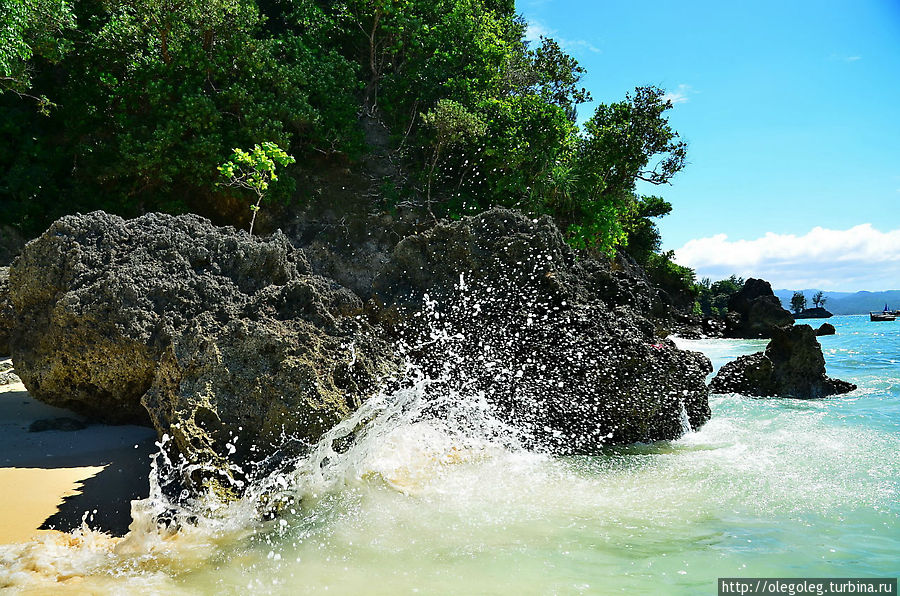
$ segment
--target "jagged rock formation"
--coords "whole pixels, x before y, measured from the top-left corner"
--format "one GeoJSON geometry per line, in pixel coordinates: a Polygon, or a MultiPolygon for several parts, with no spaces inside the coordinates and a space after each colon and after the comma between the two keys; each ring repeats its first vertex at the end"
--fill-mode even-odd
{"type": "MultiPolygon", "coordinates": [[[[429,375],[429,390],[445,395],[482,395],[500,420],[520,430],[527,445],[557,453],[593,453],[607,444],[677,438],[687,422],[696,429],[711,416],[704,379],[711,366],[703,355],[679,350],[671,343],[654,337],[654,325],[642,315],[652,309],[650,286],[621,259],[608,263],[576,256],[549,218],[533,220],[515,212],[497,209],[406,237],[376,259],[364,259],[347,277],[357,293],[312,272],[305,257],[280,232],[264,240],[190,216],[147,215],[128,221],[99,212],[63,218],[25,248],[10,273],[10,297],[13,310],[12,354],[26,387],[37,398],[109,422],[148,422],[172,438],[171,446],[196,466],[188,483],[205,483],[211,474],[238,480],[252,464],[269,456],[298,454],[356,407],[399,368],[398,352],[429,375]]],[[[314,261],[339,271],[341,261],[321,255],[314,261]]]]}
{"type": "Polygon", "coordinates": [[[777,328],[765,350],[748,356],[743,356],[723,366],[711,382],[710,389],[713,393],[738,393],[751,396],[771,397],[818,398],[849,392],[856,389],[856,385],[826,376],[824,356],[812,328],[808,325],[797,325],[785,329],[777,328]]]}
{"type": "Polygon", "coordinates": [[[15,316],[11,347],[18,374],[34,397],[107,422],[151,423],[173,437],[175,447],[191,461],[214,462],[231,451],[233,461],[269,454],[285,433],[299,443],[315,441],[323,428],[344,416],[393,369],[392,351],[365,322],[355,317],[363,305],[355,296],[328,280],[308,275],[308,265],[282,234],[259,240],[230,228],[216,228],[200,217],[151,214],[127,221],[101,212],[59,219],[40,238],[28,244],[10,272],[10,296],[15,316]]]}
{"type": "Polygon", "coordinates": [[[374,302],[381,306],[379,314],[385,322],[402,321],[401,330],[413,344],[417,336],[428,346],[415,356],[436,375],[449,370],[446,380],[454,391],[483,392],[503,419],[523,429],[529,442],[559,453],[593,453],[603,445],[676,438],[682,434],[682,411],[695,429],[707,421],[710,414],[703,378],[712,369],[705,356],[676,349],[672,343],[655,339],[653,324],[640,314],[649,310],[651,295],[646,284],[615,261],[611,266],[592,259],[578,259],[549,218],[531,219],[513,211],[494,209],[481,215],[445,224],[399,242],[382,274],[375,279],[374,302]],[[422,320],[439,321],[446,344],[424,341],[434,336],[433,325],[417,323],[422,320]]]}
{"type": "Polygon", "coordinates": [[[836,331],[835,327],[829,323],[825,323],[815,330],[815,336],[835,335],[836,331]]]}
{"type": "Polygon", "coordinates": [[[779,299],[774,294],[768,281],[748,277],[740,291],[730,298],[728,309],[738,316],[730,320],[726,335],[730,337],[743,338],[767,338],[772,337],[776,329],[792,325],[794,319],[789,312],[782,307],[779,299]]]}
{"type": "Polygon", "coordinates": [[[252,297],[242,317],[221,322],[205,312],[165,340],[165,347],[151,386],[141,400],[157,429],[172,436],[179,451],[191,461],[204,461],[223,471],[236,463],[245,467],[277,452],[281,456],[299,455],[337,423],[357,408],[396,368],[392,349],[368,324],[354,316],[362,310],[362,302],[348,291],[320,277],[304,277],[280,286],[270,286],[252,297]]]}

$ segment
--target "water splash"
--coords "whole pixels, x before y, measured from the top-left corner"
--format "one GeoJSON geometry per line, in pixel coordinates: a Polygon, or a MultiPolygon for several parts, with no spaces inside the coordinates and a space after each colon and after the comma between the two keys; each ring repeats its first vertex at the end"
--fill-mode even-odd
{"type": "Polygon", "coordinates": [[[689,416],[685,405],[682,401],[680,412],[679,419],[681,426],[682,433],[682,437],[691,433],[693,430],[691,426],[689,416]]]}

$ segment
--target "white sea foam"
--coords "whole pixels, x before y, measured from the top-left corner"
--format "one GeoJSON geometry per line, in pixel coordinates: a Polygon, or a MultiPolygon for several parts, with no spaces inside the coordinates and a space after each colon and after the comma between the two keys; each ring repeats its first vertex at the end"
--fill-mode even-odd
{"type": "MultiPolygon", "coordinates": [[[[133,504],[131,531],[123,538],[113,538],[85,527],[70,534],[52,533],[29,543],[0,547],[0,589],[58,593],[320,593],[328,589],[339,593],[454,592],[643,592],[650,586],[664,586],[667,592],[690,593],[719,575],[798,569],[810,574],[888,575],[900,545],[900,464],[896,457],[900,444],[897,433],[856,423],[860,399],[805,402],[714,396],[712,421],[675,441],[610,449],[601,456],[558,458],[522,450],[519,433],[496,418],[485,394],[410,369],[407,383],[369,399],[355,414],[334,428],[305,456],[251,485],[244,499],[223,504],[210,495],[185,498],[166,496],[161,487],[179,468],[161,452],[151,481],[151,497],[133,504]],[[281,502],[280,514],[267,522],[259,515],[263,503],[281,502]]],[[[431,341],[453,343],[452,334],[436,329],[431,341]]]]}

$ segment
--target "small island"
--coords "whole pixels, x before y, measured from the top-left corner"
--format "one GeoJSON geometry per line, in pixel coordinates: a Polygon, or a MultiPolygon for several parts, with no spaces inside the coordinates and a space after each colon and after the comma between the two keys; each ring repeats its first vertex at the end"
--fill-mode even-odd
{"type": "Polygon", "coordinates": [[[791,301],[791,307],[794,312],[794,319],[801,319],[829,318],[834,315],[823,307],[827,299],[824,295],[824,291],[819,290],[812,296],[813,307],[808,309],[805,295],[801,292],[794,292],[791,301]]]}

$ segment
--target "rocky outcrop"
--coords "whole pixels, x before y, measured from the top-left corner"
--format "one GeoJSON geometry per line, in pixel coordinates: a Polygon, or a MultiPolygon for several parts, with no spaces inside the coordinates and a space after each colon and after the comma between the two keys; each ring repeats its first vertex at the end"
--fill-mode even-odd
{"type": "Polygon", "coordinates": [[[296,247],[300,248],[308,260],[312,272],[334,280],[351,290],[364,300],[371,297],[375,278],[390,259],[392,251],[399,241],[406,237],[426,230],[432,226],[410,216],[382,214],[370,215],[364,212],[360,214],[321,214],[316,218],[303,217],[292,223],[287,233],[296,247]]]}
{"type": "MultiPolygon", "coordinates": [[[[188,462],[188,483],[233,487],[257,465],[300,453],[353,410],[397,370],[401,357],[425,375],[429,400],[421,415],[468,415],[461,404],[483,404],[497,424],[511,429],[523,445],[556,453],[595,453],[605,445],[675,438],[711,417],[704,378],[711,369],[708,359],[655,337],[653,324],[643,315],[652,309],[652,291],[626,258],[605,262],[576,256],[549,218],[531,219],[515,212],[496,209],[478,216],[439,225],[405,238],[374,260],[363,258],[344,276],[357,292],[311,272],[307,259],[280,234],[262,240],[193,216],[147,215],[128,221],[102,213],[65,217],[25,248],[10,272],[10,298],[13,310],[12,354],[24,383],[36,398],[108,422],[150,422],[188,462]]],[[[323,254],[314,262],[340,271],[340,261],[323,254]]]]}
{"type": "Polygon", "coordinates": [[[776,329],[792,325],[793,319],[790,313],[781,306],[781,302],[774,294],[769,283],[763,279],[748,278],[741,289],[729,300],[728,309],[737,315],[729,324],[726,336],[738,338],[767,338],[772,337],[776,329]]]}
{"type": "Polygon", "coordinates": [[[822,307],[815,307],[802,310],[801,312],[793,315],[794,319],[830,318],[834,314],[822,307]]]}
{"type": "Polygon", "coordinates": [[[738,393],[750,396],[772,397],[819,398],[848,392],[856,389],[856,385],[826,376],[824,355],[812,329],[809,325],[798,325],[784,329],[776,329],[765,351],[742,357],[723,366],[710,384],[710,390],[715,393],[738,393]]]}
{"type": "MultiPolygon", "coordinates": [[[[191,461],[201,461],[216,470],[235,470],[235,478],[251,471],[247,466],[277,453],[279,457],[301,454],[337,423],[359,407],[362,400],[395,370],[390,346],[378,338],[370,326],[352,315],[361,311],[362,304],[356,296],[321,277],[307,277],[261,291],[250,302],[247,310],[255,314],[222,322],[205,313],[168,339],[153,381],[142,400],[156,428],[172,437],[175,447],[191,461]]],[[[197,470],[193,483],[201,481],[209,470],[197,470]]]]}
{"type": "Polygon", "coordinates": [[[829,323],[825,323],[815,330],[815,336],[835,335],[836,331],[835,327],[829,323]]]}
{"type": "Polygon", "coordinates": [[[6,267],[0,267],[0,355],[10,355],[9,341],[13,323],[13,315],[11,306],[9,300],[9,269],[6,267]]]}
{"type": "Polygon", "coordinates": [[[517,212],[495,209],[478,216],[436,226],[431,230],[400,241],[384,270],[374,281],[374,299],[380,319],[388,326],[395,326],[410,346],[422,346],[411,355],[434,377],[443,380],[442,391],[484,395],[500,420],[521,430],[527,444],[559,453],[593,453],[604,445],[675,438],[684,433],[684,420],[696,429],[710,417],[704,378],[712,367],[703,355],[679,350],[671,343],[654,337],[654,325],[640,314],[650,309],[650,291],[621,264],[577,258],[549,218],[530,219],[517,212]]]}
{"type": "Polygon", "coordinates": [[[0,361],[0,386],[5,385],[21,382],[19,378],[16,374],[11,363],[7,361],[0,361]]]}
{"type": "Polygon", "coordinates": [[[108,422],[152,422],[159,432],[173,436],[173,444],[189,461],[219,464],[217,457],[230,454],[233,464],[265,456],[278,448],[281,435],[291,436],[290,446],[317,440],[322,428],[344,416],[392,369],[392,351],[370,326],[355,316],[363,306],[357,297],[330,281],[308,274],[308,264],[282,234],[261,240],[229,228],[216,228],[200,217],[151,214],[129,221],[97,212],[59,219],[42,236],[26,246],[10,273],[10,296],[15,318],[10,345],[18,374],[35,398],[108,422]],[[224,448],[226,435],[233,448],[224,448]]]}

